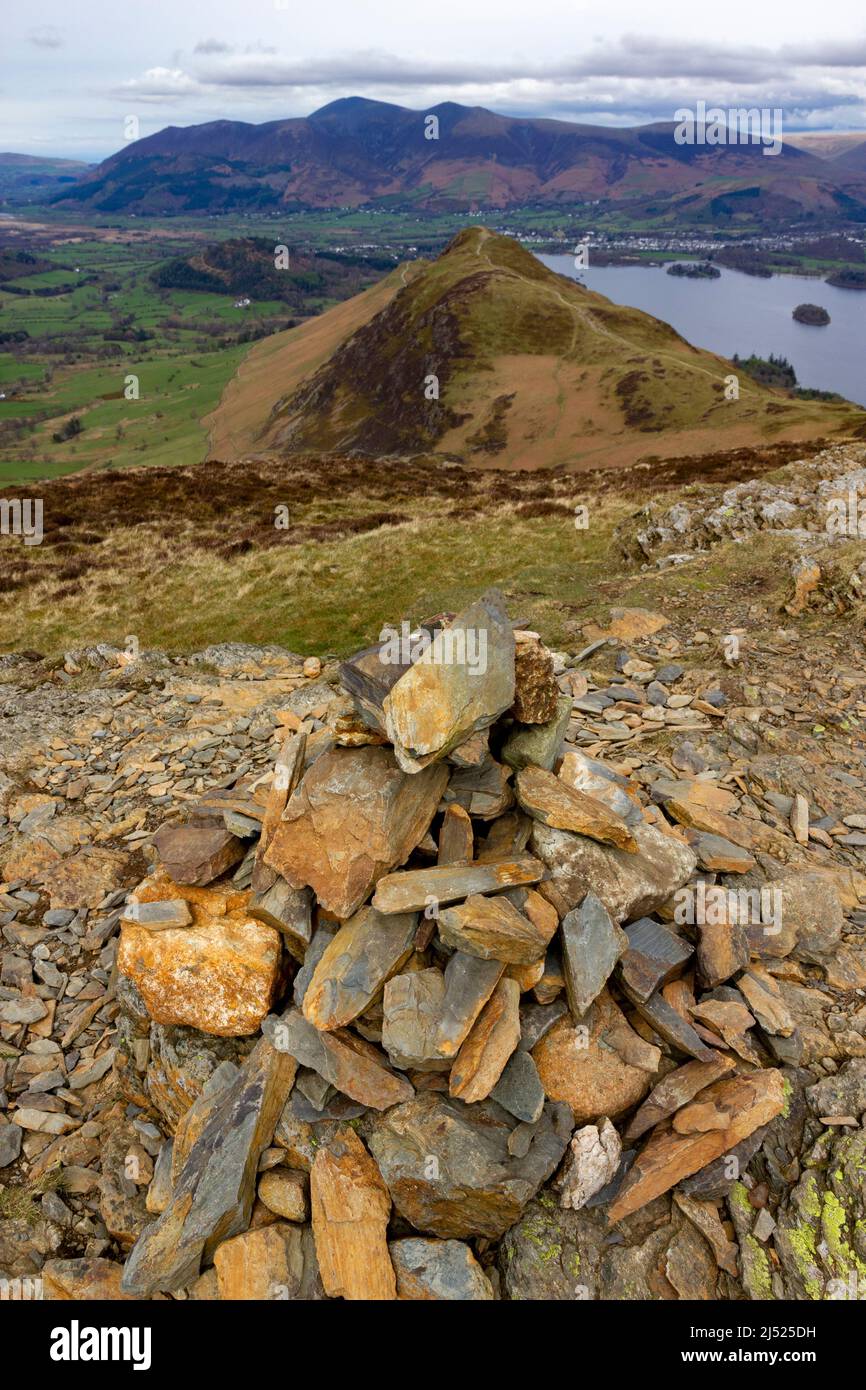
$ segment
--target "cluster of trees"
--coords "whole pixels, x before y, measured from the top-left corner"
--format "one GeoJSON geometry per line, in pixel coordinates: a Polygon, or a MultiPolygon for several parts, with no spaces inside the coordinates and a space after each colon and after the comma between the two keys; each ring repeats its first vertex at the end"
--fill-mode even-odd
{"type": "Polygon", "coordinates": [[[784,356],[771,354],[769,358],[762,358],[754,354],[743,359],[735,353],[732,361],[762,385],[792,390],[797,387],[797,377],[792,365],[784,356]]]}

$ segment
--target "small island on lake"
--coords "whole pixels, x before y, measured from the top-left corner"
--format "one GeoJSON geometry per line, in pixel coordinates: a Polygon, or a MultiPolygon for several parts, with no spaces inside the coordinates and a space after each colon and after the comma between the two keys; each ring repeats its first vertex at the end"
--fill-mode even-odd
{"type": "Polygon", "coordinates": [[[830,323],[831,319],[827,310],[820,306],[806,303],[798,305],[793,311],[792,315],[795,321],[804,324],[818,326],[824,326],[830,323]]]}

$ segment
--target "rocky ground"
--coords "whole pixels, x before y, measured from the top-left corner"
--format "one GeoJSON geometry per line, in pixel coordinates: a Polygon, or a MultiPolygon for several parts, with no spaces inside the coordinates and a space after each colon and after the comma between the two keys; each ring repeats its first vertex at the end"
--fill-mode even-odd
{"type": "Polygon", "coordinates": [[[428,631],[485,632],[487,669],[384,661],[376,648],[340,666],[230,643],[184,658],[104,647],[68,653],[61,664],[26,654],[2,658],[0,777],[0,1289],[18,1298],[37,1279],[46,1298],[811,1299],[864,1297],[866,1273],[866,687],[856,563],[829,582],[820,485],[834,465],[825,458],[795,494],[746,484],[648,515],[626,540],[646,566],[682,569],[721,537],[762,545],[769,529],[795,536],[797,560],[785,608],[770,612],[757,594],[744,627],[721,591],[686,594],[663,612],[615,608],[585,629],[579,649],[549,652],[490,599],[428,631]]]}

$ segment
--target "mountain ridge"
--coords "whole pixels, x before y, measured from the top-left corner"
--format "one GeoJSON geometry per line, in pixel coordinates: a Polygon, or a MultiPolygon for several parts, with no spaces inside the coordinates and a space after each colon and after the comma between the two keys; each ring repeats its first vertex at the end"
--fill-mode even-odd
{"type": "Polygon", "coordinates": [[[777,217],[820,211],[866,216],[866,188],[859,165],[851,170],[787,143],[770,159],[759,144],[677,144],[674,122],[618,128],[502,114],[446,101],[423,111],[357,97],[337,99],[309,115],[256,124],[223,119],[189,127],[172,126],[125,146],[53,200],[58,204],[105,212],[157,213],[342,207],[382,203],[436,211],[538,204],[555,206],[584,201],[644,202],[667,198],[680,216],[733,219],[741,212],[740,203],[727,206],[726,195],[747,192],[752,213],[759,203],[777,217]]]}

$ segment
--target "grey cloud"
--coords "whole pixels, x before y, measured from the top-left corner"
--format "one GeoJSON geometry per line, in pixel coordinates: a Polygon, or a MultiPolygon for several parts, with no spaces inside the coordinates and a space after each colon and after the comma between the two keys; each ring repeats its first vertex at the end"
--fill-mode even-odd
{"type": "Polygon", "coordinates": [[[206,55],[221,54],[227,54],[233,52],[233,47],[229,44],[213,38],[209,38],[196,43],[193,53],[206,55]]]}
{"type": "Polygon", "coordinates": [[[755,85],[792,76],[798,69],[828,67],[855,68],[866,62],[866,39],[847,47],[820,44],[804,49],[792,46],[777,51],[663,40],[628,34],[615,43],[595,43],[583,53],[547,63],[512,62],[491,64],[459,61],[407,60],[377,50],[331,58],[302,61],[273,55],[237,54],[224,61],[198,68],[203,82],[229,87],[258,87],[285,86],[299,89],[337,84],[374,82],[390,87],[487,85],[525,80],[564,82],[590,78],[671,80],[682,77],[755,85]]]}
{"type": "Polygon", "coordinates": [[[43,26],[31,31],[27,37],[30,44],[42,49],[58,49],[64,46],[64,41],[60,31],[53,26],[43,26]]]}

